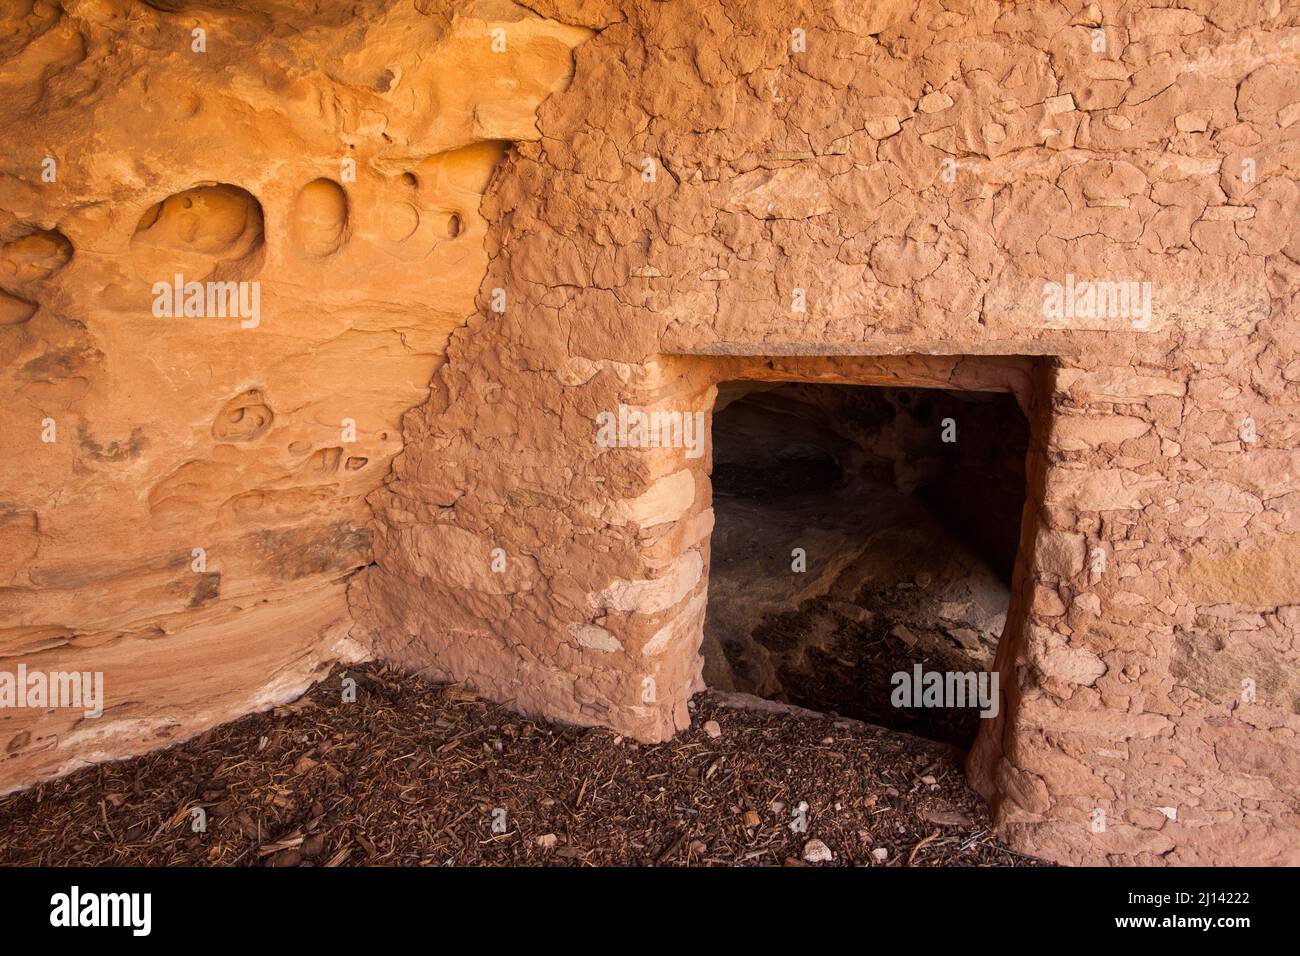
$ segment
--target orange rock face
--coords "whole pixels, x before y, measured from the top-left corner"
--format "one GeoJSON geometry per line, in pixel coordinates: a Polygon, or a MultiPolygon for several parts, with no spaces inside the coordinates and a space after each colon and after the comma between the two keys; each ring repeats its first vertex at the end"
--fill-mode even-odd
{"type": "Polygon", "coordinates": [[[0,120],[6,145],[0,165],[0,368],[6,405],[0,450],[0,659],[34,669],[103,671],[106,713],[94,721],[73,710],[0,709],[0,789],[12,789],[92,760],[143,751],[246,712],[293,698],[335,660],[366,658],[368,650],[350,638],[344,578],[372,560],[365,495],[381,483],[402,441],[400,415],[421,401],[450,331],[464,322],[486,266],[481,196],[510,143],[536,137],[535,108],[570,79],[573,47],[591,33],[506,4],[426,5],[282,5],[256,14],[233,6],[100,1],[8,6],[0,33],[0,120]],[[505,50],[493,52],[493,30],[507,30],[505,50]]]}
{"type": "Polygon", "coordinates": [[[1006,706],[981,732],[968,766],[1007,838],[1024,851],[1067,862],[1300,863],[1300,682],[1298,262],[1300,15],[1287,4],[1092,5],[888,3],[483,2],[459,6],[391,1],[250,14],[224,5],[99,2],[24,8],[0,33],[6,149],[0,181],[0,339],[7,404],[0,497],[0,655],[32,667],[105,671],[105,715],[0,709],[4,788],[152,746],[294,695],[331,660],[375,654],[537,714],[662,740],[684,725],[699,673],[712,521],[707,426],[721,381],[846,382],[1013,392],[1032,421],[1028,494],[1010,612],[997,657],[1006,706]],[[599,423],[622,408],[706,425],[702,455],[683,442],[600,441],[599,423]]]}

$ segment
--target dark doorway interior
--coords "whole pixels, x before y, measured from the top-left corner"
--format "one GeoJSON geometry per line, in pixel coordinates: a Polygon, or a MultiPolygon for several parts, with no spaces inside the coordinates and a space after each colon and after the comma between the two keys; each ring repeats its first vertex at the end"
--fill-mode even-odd
{"type": "Polygon", "coordinates": [[[704,650],[706,683],[861,720],[968,747],[981,723],[977,707],[894,707],[895,673],[916,671],[988,671],[1005,621],[1024,501],[1028,423],[1012,396],[1006,394],[801,383],[728,382],[721,386],[713,420],[713,489],[715,514],[704,650]]]}

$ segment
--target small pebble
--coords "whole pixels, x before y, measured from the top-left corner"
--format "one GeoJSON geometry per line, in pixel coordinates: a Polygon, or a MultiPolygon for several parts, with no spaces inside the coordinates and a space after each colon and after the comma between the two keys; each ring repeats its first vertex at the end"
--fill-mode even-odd
{"type": "Polygon", "coordinates": [[[813,863],[832,862],[834,858],[832,851],[821,841],[817,839],[813,839],[806,842],[803,852],[803,859],[808,862],[813,863]]]}

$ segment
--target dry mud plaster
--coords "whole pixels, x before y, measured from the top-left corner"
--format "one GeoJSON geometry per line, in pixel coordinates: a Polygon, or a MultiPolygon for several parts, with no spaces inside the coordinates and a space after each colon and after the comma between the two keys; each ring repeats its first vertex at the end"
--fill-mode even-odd
{"type": "Polygon", "coordinates": [[[709,414],[718,382],[750,377],[1013,391],[1031,415],[1030,492],[1008,627],[998,650],[1005,708],[978,740],[968,770],[1017,849],[1068,862],[1300,863],[1298,419],[1296,178],[1300,21],[1295,4],[1187,2],[1179,9],[1130,4],[759,3],[476,4],[460,10],[371,2],[362,18],[281,11],[274,18],[187,6],[215,38],[204,61],[188,53],[189,20],[133,4],[80,4],[54,18],[33,12],[4,40],[19,66],[2,76],[11,142],[0,191],[6,242],[42,233],[45,252],[7,257],[0,337],[11,412],[28,426],[5,432],[4,590],[5,654],[106,670],[123,695],[90,732],[57,715],[3,717],[6,786],[19,786],[87,760],[146,748],[296,693],[332,658],[374,654],[538,714],[662,740],[683,726],[698,688],[712,518],[707,454],[596,445],[595,418],[620,406],[709,414]],[[262,280],[262,321],[256,330],[150,317],[148,283],[179,259],[191,271],[262,280]],[[1111,282],[1109,308],[1050,308],[1050,294],[1111,282]],[[186,226],[165,202],[200,186],[213,228],[186,226]],[[186,564],[196,542],[223,556],[199,584],[186,564]],[[64,160],[58,190],[38,181],[49,148],[64,160]],[[67,440],[41,447],[38,423],[53,414],[67,440]],[[358,163],[355,183],[339,180],[342,151],[358,163]],[[339,441],[342,418],[357,421],[357,443],[339,441]],[[145,78],[159,115],[138,110],[145,78]]]}

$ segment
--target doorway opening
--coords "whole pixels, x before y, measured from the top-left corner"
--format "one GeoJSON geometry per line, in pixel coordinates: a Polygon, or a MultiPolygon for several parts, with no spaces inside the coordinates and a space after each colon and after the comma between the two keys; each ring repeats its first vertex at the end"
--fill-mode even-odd
{"type": "Polygon", "coordinates": [[[1025,498],[1029,424],[1013,396],[1005,393],[795,382],[731,381],[719,386],[712,427],[714,527],[703,647],[705,683],[716,689],[738,691],[969,747],[981,725],[979,706],[925,706],[916,687],[916,706],[898,706],[899,673],[907,673],[909,685],[920,673],[977,674],[990,671],[1006,619],[1025,498]]]}

